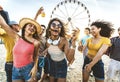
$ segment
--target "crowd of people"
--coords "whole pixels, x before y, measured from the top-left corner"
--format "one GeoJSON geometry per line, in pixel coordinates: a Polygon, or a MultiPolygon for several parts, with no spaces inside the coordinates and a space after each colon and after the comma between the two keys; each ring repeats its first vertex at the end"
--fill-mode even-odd
{"type": "Polygon", "coordinates": [[[68,36],[66,28],[63,22],[58,18],[54,18],[50,20],[47,26],[40,24],[36,21],[37,17],[42,11],[38,12],[35,17],[35,19],[27,18],[22,18],[18,23],[15,21],[10,21],[9,16],[7,11],[4,11],[2,7],[0,5],[0,37],[3,41],[6,49],[6,56],[5,69],[7,80],[7,82],[39,82],[37,81],[43,82],[47,77],[49,80],[49,82],[66,82],[67,70],[69,65],[73,63],[75,59],[74,54],[75,56],[75,50],[77,49],[81,52],[83,53],[84,63],[83,62],[82,73],[82,82],[88,82],[91,72],[95,79],[95,82],[104,82],[105,78],[104,65],[101,58],[104,54],[108,55],[111,59],[107,72],[107,82],[111,82],[117,74],[120,82],[120,57],[119,52],[120,52],[119,48],[120,39],[120,28],[118,28],[118,34],[119,34],[116,38],[111,36],[113,32],[113,24],[107,21],[99,20],[97,20],[91,23],[90,27],[87,27],[84,29],[85,35],[78,43],[78,48],[76,48],[77,44],[76,43],[78,40],[80,34],[80,30],[79,28],[73,29],[72,33],[68,36]],[[21,30],[21,34],[17,33],[21,30]]]}

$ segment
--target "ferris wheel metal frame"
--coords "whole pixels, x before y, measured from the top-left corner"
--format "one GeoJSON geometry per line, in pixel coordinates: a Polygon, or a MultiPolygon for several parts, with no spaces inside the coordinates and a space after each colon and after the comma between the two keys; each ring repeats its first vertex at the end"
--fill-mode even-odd
{"type": "Polygon", "coordinates": [[[86,24],[82,26],[86,27],[89,26],[91,21],[90,14],[90,13],[87,7],[81,2],[77,0],[65,0],[60,2],[54,7],[54,10],[53,8],[52,13],[50,17],[50,19],[54,18],[58,18],[62,20],[65,24],[66,25],[70,25],[68,26],[72,28],[81,27],[82,23],[84,23],[86,24]],[[77,24],[79,25],[74,24],[77,20],[78,21],[77,24]]]}

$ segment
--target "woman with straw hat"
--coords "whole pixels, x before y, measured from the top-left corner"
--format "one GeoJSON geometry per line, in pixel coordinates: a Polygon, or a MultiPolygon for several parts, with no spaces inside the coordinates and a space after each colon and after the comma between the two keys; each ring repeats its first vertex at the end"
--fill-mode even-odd
{"type": "Polygon", "coordinates": [[[12,77],[12,81],[15,82],[25,82],[23,81],[32,82],[36,82],[35,79],[36,74],[37,70],[37,61],[38,61],[37,57],[39,49],[38,46],[39,48],[39,41],[37,41],[38,36],[38,32],[42,31],[41,30],[40,26],[36,21],[29,18],[24,18],[20,20],[19,24],[22,30],[22,35],[20,36],[15,32],[7,25],[5,21],[0,14],[0,24],[3,29],[8,33],[8,35],[12,37],[16,43],[13,49],[13,64],[12,77]]]}

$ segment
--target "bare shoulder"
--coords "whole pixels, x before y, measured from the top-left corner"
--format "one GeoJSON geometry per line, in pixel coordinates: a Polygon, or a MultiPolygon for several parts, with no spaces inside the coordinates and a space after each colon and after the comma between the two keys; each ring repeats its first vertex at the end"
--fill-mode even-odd
{"type": "Polygon", "coordinates": [[[38,40],[34,39],[34,44],[35,46],[39,46],[40,44],[40,42],[38,40]]]}
{"type": "Polygon", "coordinates": [[[63,45],[67,44],[68,42],[68,41],[65,37],[61,37],[60,44],[63,45]]]}
{"type": "Polygon", "coordinates": [[[64,37],[60,37],[62,41],[66,41],[68,40],[64,37]]]}

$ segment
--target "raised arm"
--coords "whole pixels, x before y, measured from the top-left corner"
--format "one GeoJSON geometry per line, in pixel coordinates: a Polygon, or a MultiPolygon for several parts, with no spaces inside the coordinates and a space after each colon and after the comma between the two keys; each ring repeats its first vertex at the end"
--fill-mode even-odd
{"type": "Polygon", "coordinates": [[[40,7],[40,8],[37,12],[35,16],[34,20],[37,20],[37,18],[43,11],[44,10],[43,7],[40,7]]]}
{"type": "Polygon", "coordinates": [[[71,49],[69,46],[69,44],[67,40],[63,41],[65,42],[64,49],[64,51],[66,55],[67,59],[69,62],[70,63],[72,63],[75,58],[74,59],[75,49],[72,45],[71,49]]]}
{"type": "Polygon", "coordinates": [[[1,28],[3,28],[9,36],[10,36],[14,39],[16,39],[18,37],[17,33],[12,30],[8,24],[6,24],[6,23],[2,16],[0,14],[0,22],[1,28]]]}

